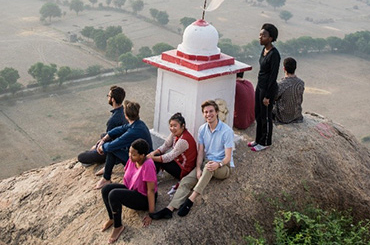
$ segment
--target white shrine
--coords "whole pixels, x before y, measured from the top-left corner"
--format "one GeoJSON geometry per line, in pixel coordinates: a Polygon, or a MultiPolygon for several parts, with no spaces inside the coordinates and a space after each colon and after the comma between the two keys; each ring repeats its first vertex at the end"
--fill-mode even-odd
{"type": "Polygon", "coordinates": [[[201,107],[202,102],[209,99],[213,100],[220,99],[226,102],[226,108],[221,108],[227,114],[221,119],[231,127],[233,126],[234,104],[236,80],[236,73],[251,70],[251,66],[235,60],[233,57],[223,54],[217,46],[219,38],[217,30],[210,24],[203,20],[197,20],[185,29],[182,43],[178,45],[177,49],[164,52],[160,55],[142,59],[146,63],[158,67],[157,83],[155,103],[155,110],[153,126],[153,133],[158,135],[163,138],[170,134],[168,120],[174,114],[180,111],[185,118],[187,128],[197,141],[198,128],[205,122],[202,114],[201,107]]]}

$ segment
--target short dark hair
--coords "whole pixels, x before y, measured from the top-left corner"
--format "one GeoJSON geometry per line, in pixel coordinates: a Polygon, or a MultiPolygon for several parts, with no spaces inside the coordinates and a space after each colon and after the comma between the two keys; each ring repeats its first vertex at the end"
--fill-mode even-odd
{"type": "Polygon", "coordinates": [[[185,128],[186,122],[185,124],[185,119],[180,112],[178,112],[171,116],[170,120],[169,118],[169,123],[173,120],[178,122],[181,125],[179,126],[184,126],[185,128]]]}
{"type": "Polygon", "coordinates": [[[216,112],[220,111],[219,110],[219,108],[217,104],[214,100],[206,100],[208,101],[204,101],[201,106],[202,110],[202,114],[204,109],[204,108],[208,106],[212,106],[214,107],[216,112]]]}
{"type": "Polygon", "coordinates": [[[125,98],[125,90],[122,88],[118,86],[115,86],[115,85],[110,88],[111,94],[111,98],[113,98],[117,104],[122,104],[122,103],[125,98]]]}
{"type": "Polygon", "coordinates": [[[132,120],[133,121],[140,119],[139,114],[140,109],[140,105],[138,103],[125,100],[124,103],[124,112],[128,119],[132,120]]]}
{"type": "Polygon", "coordinates": [[[289,58],[284,59],[283,64],[284,67],[287,72],[287,73],[292,74],[294,74],[296,69],[297,63],[295,59],[291,57],[287,57],[289,58]]]}
{"type": "Polygon", "coordinates": [[[244,74],[244,72],[241,72],[237,73],[237,78],[243,78],[244,74]]]}
{"type": "Polygon", "coordinates": [[[276,41],[276,40],[278,36],[278,30],[274,25],[269,23],[264,23],[261,29],[261,30],[263,29],[267,31],[268,32],[270,37],[272,38],[272,42],[276,41]]]}
{"type": "Polygon", "coordinates": [[[133,142],[132,141],[131,147],[134,149],[141,155],[145,154],[146,156],[149,152],[149,144],[143,139],[140,138],[138,139],[133,142]]]}

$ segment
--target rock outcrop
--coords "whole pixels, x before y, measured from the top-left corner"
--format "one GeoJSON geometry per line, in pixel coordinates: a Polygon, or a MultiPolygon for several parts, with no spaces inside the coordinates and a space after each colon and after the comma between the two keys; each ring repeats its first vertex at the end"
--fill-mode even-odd
{"type": "MultiPolygon", "coordinates": [[[[272,238],[272,222],[277,202],[281,206],[303,208],[308,203],[312,203],[324,209],[333,208],[340,210],[352,209],[356,220],[370,218],[370,151],[362,145],[343,127],[317,115],[307,114],[303,123],[298,124],[278,125],[274,126],[273,147],[265,151],[257,153],[251,152],[246,145],[246,140],[251,140],[254,135],[254,128],[237,132],[242,136],[234,155],[236,166],[231,177],[223,181],[212,180],[204,195],[197,200],[189,215],[183,218],[176,216],[169,220],[154,221],[150,227],[143,229],[141,221],[145,213],[123,208],[123,224],[127,227],[117,244],[233,244],[243,243],[243,237],[255,233],[254,223],[258,221],[272,238]]],[[[0,181],[0,243],[9,244],[106,244],[111,231],[101,233],[100,228],[107,217],[100,192],[92,189],[98,178],[94,176],[97,166],[84,168],[73,159],[26,172],[14,177],[0,181]]],[[[168,191],[175,180],[168,177],[160,179],[157,210],[165,206],[169,200],[168,191]]],[[[119,166],[114,169],[113,181],[121,181],[123,169],[119,166]]]]}

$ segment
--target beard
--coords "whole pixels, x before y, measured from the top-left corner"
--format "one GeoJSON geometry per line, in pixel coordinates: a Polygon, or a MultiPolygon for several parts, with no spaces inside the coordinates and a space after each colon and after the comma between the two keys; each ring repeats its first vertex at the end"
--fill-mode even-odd
{"type": "Polygon", "coordinates": [[[113,106],[113,102],[111,98],[108,102],[109,105],[113,106]]]}

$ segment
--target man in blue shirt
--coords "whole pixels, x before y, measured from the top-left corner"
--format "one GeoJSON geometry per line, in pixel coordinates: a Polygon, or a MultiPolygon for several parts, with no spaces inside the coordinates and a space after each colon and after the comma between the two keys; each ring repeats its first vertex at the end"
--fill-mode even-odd
{"type": "MultiPolygon", "coordinates": [[[[112,86],[107,96],[108,98],[108,104],[112,106],[114,110],[111,110],[111,116],[106,124],[107,128],[106,127],[106,132],[102,134],[100,138],[105,136],[107,132],[118,126],[122,126],[124,124],[129,123],[124,116],[124,112],[123,108],[122,103],[125,98],[125,91],[123,88],[116,86],[112,86]]],[[[78,161],[84,165],[88,166],[95,163],[104,163],[107,155],[100,155],[96,150],[96,146],[99,144],[100,140],[89,150],[81,153],[78,156],[78,161]]]]}
{"type": "Polygon", "coordinates": [[[178,214],[180,216],[186,216],[189,212],[197,196],[202,195],[205,188],[213,177],[220,179],[225,179],[229,177],[231,172],[230,168],[234,166],[232,154],[234,141],[234,135],[233,131],[229,126],[218,119],[218,114],[219,108],[215,101],[211,100],[206,100],[201,106],[203,115],[206,121],[206,123],[200,126],[198,133],[198,152],[196,168],[181,180],[180,184],[170,204],[165,208],[151,215],[152,219],[172,218],[172,214],[175,209],[179,209],[178,214]],[[193,187],[193,193],[191,191],[193,187]]]}

